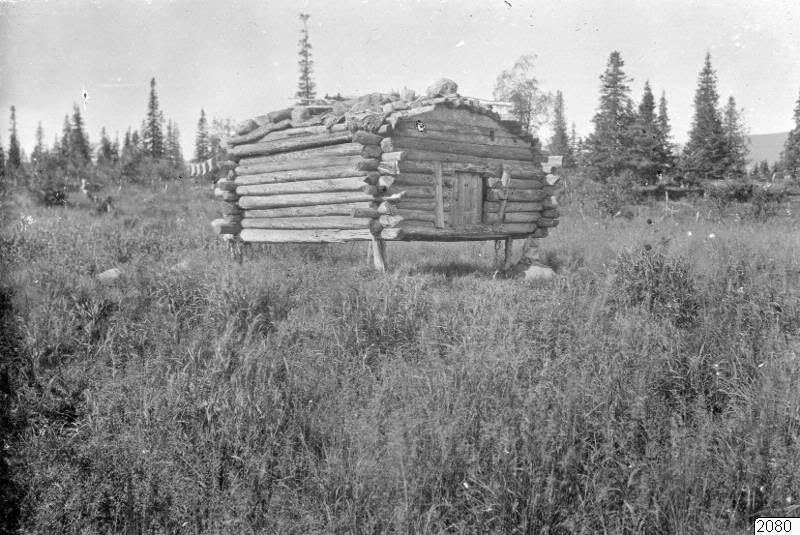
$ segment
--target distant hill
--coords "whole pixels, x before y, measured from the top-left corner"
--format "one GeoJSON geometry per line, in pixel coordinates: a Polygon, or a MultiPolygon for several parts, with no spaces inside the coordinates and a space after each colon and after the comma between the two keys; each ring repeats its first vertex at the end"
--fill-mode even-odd
{"type": "Polygon", "coordinates": [[[750,142],[749,163],[752,164],[766,160],[771,164],[780,160],[780,155],[788,136],[788,132],[780,133],[753,135],[749,137],[750,142]]]}

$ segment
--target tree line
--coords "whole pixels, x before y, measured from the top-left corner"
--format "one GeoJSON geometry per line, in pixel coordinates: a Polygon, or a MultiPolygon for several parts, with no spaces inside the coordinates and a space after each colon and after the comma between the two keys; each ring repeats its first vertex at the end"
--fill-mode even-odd
{"type": "MultiPolygon", "coordinates": [[[[28,158],[20,146],[17,125],[16,107],[11,105],[8,150],[0,143],[0,189],[12,185],[28,188],[46,204],[57,204],[65,200],[64,191],[77,186],[82,178],[102,184],[115,183],[149,183],[180,178],[186,174],[185,158],[180,141],[180,128],[174,120],[166,118],[160,107],[155,78],[151,78],[145,117],[138,129],[128,128],[121,142],[118,134],[112,141],[104,125],[101,129],[99,142],[93,148],[89,138],[80,106],[74,102],[72,113],[65,115],[61,133],[56,135],[48,147],[41,122],[37,125],[34,148],[28,158]]],[[[198,161],[225,154],[222,139],[232,133],[233,123],[231,119],[213,119],[209,124],[204,109],[200,111],[193,157],[198,161]]]]}
{"type": "MultiPolygon", "coordinates": [[[[553,133],[546,147],[549,153],[564,156],[564,167],[581,167],[599,182],[615,181],[624,176],[629,182],[642,184],[653,183],[660,175],[688,183],[724,179],[739,179],[747,177],[748,135],[742,112],[733,96],[729,97],[724,107],[720,107],[716,72],[712,66],[710,53],[706,55],[699,77],[694,102],[694,115],[687,145],[680,152],[672,141],[666,94],[662,91],[657,105],[650,83],[646,80],[641,98],[636,104],[631,96],[630,79],[624,72],[624,63],[619,52],[615,51],[610,54],[604,73],[600,77],[600,96],[596,114],[593,118],[593,130],[586,139],[577,138],[573,122],[571,132],[567,131],[563,94],[559,91],[552,95],[541,90],[533,69],[534,56],[523,56],[512,67],[499,75],[495,87],[495,99],[512,102],[514,115],[528,133],[534,134],[543,123],[550,122],[553,133]]],[[[771,167],[767,161],[759,162],[749,173],[750,178],[761,178],[778,173],[800,179],[800,96],[794,111],[794,126],[787,139],[780,160],[771,167]]]]}

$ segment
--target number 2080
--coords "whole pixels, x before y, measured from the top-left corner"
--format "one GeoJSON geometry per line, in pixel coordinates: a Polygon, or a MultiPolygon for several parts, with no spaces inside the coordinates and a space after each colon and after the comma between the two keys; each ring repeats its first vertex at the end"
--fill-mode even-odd
{"type": "MultiPolygon", "coordinates": [[[[800,531],[793,531],[792,519],[786,518],[759,518],[755,520],[754,531],[755,534],[764,533],[764,534],[777,533],[781,533],[791,535],[800,533],[800,531]]],[[[797,525],[800,526],[800,520],[797,525]]]]}

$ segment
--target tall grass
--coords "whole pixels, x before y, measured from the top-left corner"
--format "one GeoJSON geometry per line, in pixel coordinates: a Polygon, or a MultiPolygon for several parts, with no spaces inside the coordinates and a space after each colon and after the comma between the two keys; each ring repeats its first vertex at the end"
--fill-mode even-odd
{"type": "Polygon", "coordinates": [[[242,266],[232,263],[207,226],[216,209],[208,192],[189,188],[166,201],[152,190],[133,190],[116,215],[100,217],[66,208],[26,208],[14,215],[3,236],[8,270],[4,327],[14,350],[4,355],[8,379],[8,459],[22,533],[716,533],[745,532],[755,516],[796,516],[800,494],[800,359],[800,240],[796,220],[781,218],[720,222],[651,212],[624,222],[569,208],[560,226],[542,244],[542,256],[558,268],[558,278],[546,283],[493,279],[492,244],[389,244],[390,274],[378,276],[366,267],[366,245],[253,246],[242,266]],[[125,273],[118,283],[102,286],[93,275],[116,266],[125,273]]]}

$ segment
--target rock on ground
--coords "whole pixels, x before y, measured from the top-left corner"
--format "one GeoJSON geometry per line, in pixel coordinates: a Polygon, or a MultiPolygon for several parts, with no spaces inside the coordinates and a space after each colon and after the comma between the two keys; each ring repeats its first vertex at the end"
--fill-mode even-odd
{"type": "Polygon", "coordinates": [[[96,276],[98,280],[102,283],[106,284],[111,283],[119,279],[122,275],[122,271],[118,268],[112,268],[101,273],[96,276]]]}
{"type": "Polygon", "coordinates": [[[538,264],[533,264],[524,272],[524,276],[525,280],[549,280],[555,277],[555,272],[549,267],[538,264]]]}

